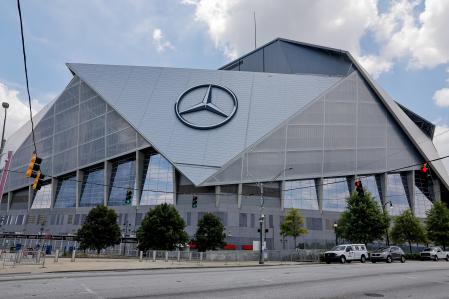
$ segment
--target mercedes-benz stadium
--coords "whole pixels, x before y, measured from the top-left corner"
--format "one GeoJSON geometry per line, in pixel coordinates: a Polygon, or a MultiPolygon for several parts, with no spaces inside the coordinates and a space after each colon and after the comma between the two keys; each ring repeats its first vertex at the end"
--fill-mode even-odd
{"type": "Polygon", "coordinates": [[[0,205],[1,227],[4,245],[22,242],[32,246],[47,235],[54,246],[70,241],[92,207],[105,204],[115,210],[125,237],[132,239],[145,214],[151,207],[163,203],[174,205],[187,224],[186,232],[193,237],[198,220],[207,212],[217,214],[226,228],[226,242],[238,246],[250,245],[259,238],[258,228],[261,211],[265,216],[267,248],[277,250],[295,247],[292,239],[284,240],[280,234],[280,224],[288,208],[299,208],[304,218],[308,234],[300,237],[300,243],[311,245],[335,242],[334,224],[345,207],[345,199],[354,188],[354,179],[359,178],[364,186],[391,215],[397,215],[408,208],[421,219],[436,200],[447,200],[449,177],[433,144],[434,125],[393,100],[367,73],[347,51],[307,44],[278,38],[217,70],[68,63],[67,67],[74,77],[58,97],[34,116],[37,155],[43,159],[42,172],[47,176],[41,189],[35,192],[30,186],[33,181],[24,175],[34,149],[29,122],[7,139],[2,161],[8,175],[0,205]],[[430,177],[424,179],[418,170],[424,161],[429,161],[430,177]],[[132,202],[127,204],[125,198],[128,190],[132,190],[132,202]],[[196,207],[192,203],[194,196],[198,199],[196,207]]]}

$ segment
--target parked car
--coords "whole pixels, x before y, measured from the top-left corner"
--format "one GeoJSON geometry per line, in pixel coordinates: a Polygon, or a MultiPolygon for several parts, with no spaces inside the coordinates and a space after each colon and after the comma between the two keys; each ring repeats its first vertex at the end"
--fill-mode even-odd
{"type": "Polygon", "coordinates": [[[387,247],[383,247],[376,250],[372,253],[371,252],[370,258],[373,264],[379,261],[384,261],[388,263],[390,263],[394,261],[395,260],[401,261],[401,263],[404,263],[406,259],[405,258],[405,254],[403,250],[399,247],[395,246],[391,246],[387,247]]]}
{"type": "Polygon", "coordinates": [[[425,249],[420,253],[421,259],[421,260],[432,259],[432,260],[437,261],[440,259],[446,259],[446,261],[449,261],[449,252],[445,251],[444,251],[439,247],[430,247],[425,249]]]}
{"type": "Polygon", "coordinates": [[[324,255],[325,262],[328,264],[332,262],[339,262],[343,264],[347,262],[349,263],[352,261],[359,261],[365,263],[368,257],[368,253],[364,244],[344,244],[336,246],[329,251],[326,251],[324,255]]]}

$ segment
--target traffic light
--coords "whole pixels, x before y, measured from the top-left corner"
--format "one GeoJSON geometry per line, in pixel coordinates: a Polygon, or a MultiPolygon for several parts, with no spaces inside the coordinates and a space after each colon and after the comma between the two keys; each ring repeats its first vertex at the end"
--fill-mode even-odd
{"type": "Polygon", "coordinates": [[[35,178],[32,185],[32,189],[35,190],[40,190],[44,179],[45,177],[46,176],[42,174],[40,170],[38,170],[35,178]]]}
{"type": "Polygon", "coordinates": [[[423,174],[427,174],[427,173],[429,169],[427,167],[427,162],[425,162],[420,169],[420,170],[423,174]]]}
{"type": "Polygon", "coordinates": [[[36,153],[33,153],[29,164],[26,173],[25,171],[25,176],[28,177],[35,178],[37,177],[40,170],[42,159],[37,156],[36,153]]]}
{"type": "Polygon", "coordinates": [[[359,197],[364,197],[364,190],[362,184],[363,183],[359,180],[356,180],[355,183],[356,192],[357,192],[359,197]]]}
{"type": "Polygon", "coordinates": [[[133,193],[131,189],[127,189],[126,193],[125,204],[127,205],[131,204],[132,199],[132,195],[133,193]]]}
{"type": "Polygon", "coordinates": [[[197,208],[198,202],[198,198],[195,194],[192,199],[192,208],[197,208]]]}

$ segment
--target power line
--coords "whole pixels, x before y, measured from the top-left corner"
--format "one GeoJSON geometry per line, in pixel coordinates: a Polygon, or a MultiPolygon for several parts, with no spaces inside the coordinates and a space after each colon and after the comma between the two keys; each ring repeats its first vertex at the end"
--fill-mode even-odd
{"type": "Polygon", "coordinates": [[[29,83],[27,67],[26,54],[24,37],[23,28],[22,15],[21,13],[20,0],[17,0],[18,11],[19,15],[21,33],[22,49],[24,65],[25,76],[26,82],[26,86],[28,98],[29,108],[30,118],[31,124],[32,136],[34,148],[34,151],[37,155],[37,150],[36,146],[34,129],[34,125],[32,112],[31,99],[29,87],[29,83]]]}

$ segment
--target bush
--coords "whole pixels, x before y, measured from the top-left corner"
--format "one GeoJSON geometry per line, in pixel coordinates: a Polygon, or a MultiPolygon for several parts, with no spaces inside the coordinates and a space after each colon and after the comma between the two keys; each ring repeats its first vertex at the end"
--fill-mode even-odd
{"type": "Polygon", "coordinates": [[[406,253],[405,256],[406,260],[420,260],[421,258],[419,253],[406,253]]]}

